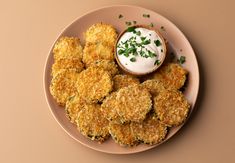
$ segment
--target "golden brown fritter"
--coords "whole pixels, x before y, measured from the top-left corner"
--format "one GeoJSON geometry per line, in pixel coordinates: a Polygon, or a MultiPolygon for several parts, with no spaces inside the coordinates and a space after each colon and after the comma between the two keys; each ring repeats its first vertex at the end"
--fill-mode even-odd
{"type": "Polygon", "coordinates": [[[131,128],[133,132],[133,133],[137,139],[146,144],[150,144],[151,145],[159,143],[164,139],[167,133],[167,128],[165,124],[160,123],[160,121],[155,117],[151,115],[150,115],[142,122],[136,123],[138,122],[132,122],[131,124],[131,128]]]}
{"type": "Polygon", "coordinates": [[[66,114],[69,119],[71,123],[75,123],[75,121],[79,112],[85,107],[83,106],[87,103],[78,95],[76,95],[71,97],[67,100],[65,108],[66,114]]]}
{"type": "Polygon", "coordinates": [[[100,60],[96,61],[97,62],[91,64],[92,67],[95,67],[102,68],[107,71],[112,75],[110,76],[113,76],[117,74],[118,74],[118,70],[117,66],[114,61],[104,60],[100,60]]]}
{"type": "Polygon", "coordinates": [[[114,47],[117,37],[117,33],[114,27],[108,24],[102,23],[97,23],[88,28],[88,29],[85,34],[85,41],[88,42],[93,43],[100,42],[107,43],[109,46],[114,47]]]}
{"type": "Polygon", "coordinates": [[[186,80],[186,77],[187,71],[182,68],[179,64],[173,63],[169,63],[163,66],[153,74],[153,78],[161,81],[167,89],[180,89],[184,84],[186,80]]]}
{"type": "Polygon", "coordinates": [[[76,121],[78,130],[85,136],[93,140],[98,140],[96,141],[102,142],[108,138],[110,136],[108,128],[109,122],[103,115],[100,109],[100,105],[98,104],[91,104],[87,105],[84,105],[84,109],[81,110],[78,114],[76,121]]]}
{"type": "Polygon", "coordinates": [[[138,79],[139,78],[136,78],[130,75],[116,75],[116,77],[115,75],[113,79],[114,85],[113,87],[114,91],[115,91],[128,86],[138,84],[140,83],[138,79]]]}
{"type": "Polygon", "coordinates": [[[54,59],[54,60],[58,60],[60,58],[77,58],[82,59],[82,47],[79,38],[71,37],[61,37],[55,44],[53,49],[54,59]]]}
{"type": "Polygon", "coordinates": [[[116,99],[117,99],[117,111],[119,115],[122,119],[123,121],[128,122],[132,121],[137,122],[143,121],[145,118],[147,113],[151,110],[152,104],[151,96],[149,92],[145,89],[142,88],[138,85],[133,85],[121,89],[118,91],[116,99]]]}
{"type": "Polygon", "coordinates": [[[110,121],[114,123],[122,123],[121,119],[117,112],[117,99],[116,101],[117,92],[113,92],[113,93],[105,98],[101,106],[101,110],[105,118],[106,118],[110,121]]]}
{"type": "Polygon", "coordinates": [[[164,87],[162,82],[158,80],[152,79],[154,80],[147,80],[142,83],[141,82],[141,87],[145,88],[150,92],[152,96],[154,96],[158,95],[160,91],[165,90],[165,87],[164,87]]]}
{"type": "Polygon", "coordinates": [[[83,62],[85,63],[86,67],[88,67],[93,63],[94,63],[99,60],[107,60],[114,61],[114,48],[106,43],[100,42],[93,43],[87,42],[85,46],[83,52],[83,62]]]}
{"type": "Polygon", "coordinates": [[[111,76],[108,72],[101,68],[91,67],[81,72],[79,75],[77,83],[77,89],[79,94],[86,102],[91,103],[100,101],[112,91],[113,82],[112,81],[111,76]]]}
{"type": "Polygon", "coordinates": [[[84,66],[82,62],[81,63],[81,59],[77,58],[70,58],[66,57],[68,58],[61,58],[57,59],[53,65],[52,66],[52,76],[54,76],[62,69],[76,69],[76,70],[78,73],[82,71],[84,68],[84,66]]]}
{"type": "Polygon", "coordinates": [[[115,140],[115,142],[122,146],[124,146],[129,147],[134,146],[138,144],[137,140],[132,132],[132,131],[130,127],[130,123],[122,124],[109,123],[109,132],[114,140],[115,140]]]}
{"type": "Polygon", "coordinates": [[[154,109],[160,121],[170,127],[173,126],[177,126],[183,123],[183,122],[187,117],[189,110],[190,106],[189,104],[182,93],[183,92],[181,92],[177,90],[166,90],[161,92],[160,91],[159,95],[154,98],[154,109]]]}
{"type": "Polygon", "coordinates": [[[79,73],[74,69],[62,69],[64,70],[60,70],[54,78],[53,76],[50,86],[50,90],[51,94],[58,104],[62,106],[65,106],[65,104],[68,98],[77,94],[76,83],[79,73]]]}

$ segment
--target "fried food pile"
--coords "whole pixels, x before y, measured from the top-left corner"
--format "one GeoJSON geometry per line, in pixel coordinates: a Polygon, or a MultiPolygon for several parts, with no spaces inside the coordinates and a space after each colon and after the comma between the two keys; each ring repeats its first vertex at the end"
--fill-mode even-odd
{"type": "Polygon", "coordinates": [[[52,78],[50,86],[50,91],[52,96],[59,105],[65,107],[65,112],[71,123],[75,124],[79,132],[88,138],[101,142],[105,141],[111,136],[115,142],[123,146],[129,147],[137,145],[141,143],[152,145],[162,142],[166,137],[168,130],[172,127],[181,125],[186,119],[189,112],[190,105],[180,90],[185,84],[187,73],[179,64],[173,63],[169,63],[165,64],[159,69],[153,73],[146,76],[142,79],[122,72],[115,61],[114,50],[117,34],[115,28],[108,24],[98,23],[89,27],[85,33],[85,44],[83,48],[79,39],[74,37],[61,37],[55,44],[53,49],[54,61],[51,72],[52,78]]]}

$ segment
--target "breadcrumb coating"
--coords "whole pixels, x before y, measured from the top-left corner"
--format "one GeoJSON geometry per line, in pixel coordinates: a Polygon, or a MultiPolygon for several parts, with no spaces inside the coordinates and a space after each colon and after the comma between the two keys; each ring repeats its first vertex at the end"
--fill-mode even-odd
{"type": "Polygon", "coordinates": [[[112,75],[110,76],[113,76],[119,73],[118,71],[117,64],[116,65],[114,61],[104,60],[100,60],[96,61],[97,62],[91,64],[92,67],[95,67],[102,68],[107,71],[112,75]]]}
{"type": "Polygon", "coordinates": [[[158,80],[154,80],[155,79],[151,80],[147,80],[142,83],[141,82],[141,87],[145,88],[150,92],[152,96],[154,96],[158,95],[160,91],[165,90],[165,88],[162,82],[158,80]]]}
{"type": "Polygon", "coordinates": [[[77,58],[70,58],[66,57],[68,58],[61,58],[57,59],[53,65],[52,66],[52,76],[54,76],[62,69],[76,69],[76,70],[78,73],[82,71],[84,69],[84,65],[81,61],[81,59],[77,58]]]}
{"type": "Polygon", "coordinates": [[[91,103],[102,101],[104,97],[108,95],[112,90],[113,84],[111,76],[108,72],[101,68],[91,67],[85,70],[80,73],[76,84],[78,92],[81,97],[85,99],[86,102],[91,103]]]}
{"type": "Polygon", "coordinates": [[[159,143],[164,140],[165,136],[166,138],[167,131],[167,127],[166,125],[161,123],[157,118],[151,115],[149,115],[143,122],[135,123],[137,122],[132,122],[131,124],[131,128],[133,132],[137,139],[146,144],[152,145],[155,144],[159,143]]]}
{"type": "Polygon", "coordinates": [[[117,143],[122,146],[129,147],[130,147],[134,146],[138,144],[138,142],[133,133],[132,132],[130,125],[130,123],[122,124],[109,123],[109,131],[112,137],[115,141],[117,143]]]}
{"type": "Polygon", "coordinates": [[[144,120],[146,116],[147,113],[151,110],[152,104],[151,96],[149,92],[145,89],[142,88],[138,85],[134,85],[127,87],[123,88],[118,91],[116,99],[117,99],[117,111],[120,117],[126,122],[134,121],[135,122],[139,122],[144,120]]]}
{"type": "Polygon", "coordinates": [[[114,91],[116,91],[122,88],[132,85],[138,84],[140,83],[138,78],[136,78],[130,75],[117,75],[113,77],[114,86],[113,87],[114,91]]]}
{"type": "Polygon", "coordinates": [[[79,95],[76,95],[71,97],[67,100],[65,108],[66,114],[69,119],[71,123],[75,123],[75,121],[79,112],[85,107],[83,106],[87,104],[86,103],[79,95]]]}
{"type": "Polygon", "coordinates": [[[161,81],[167,89],[180,89],[184,84],[186,80],[186,77],[187,71],[184,69],[178,64],[174,63],[169,63],[163,66],[153,74],[153,78],[161,81]]]}
{"type": "Polygon", "coordinates": [[[108,138],[110,136],[108,128],[109,122],[103,115],[100,109],[100,105],[98,104],[87,104],[89,105],[84,105],[84,109],[81,110],[78,114],[76,121],[78,130],[85,136],[91,139],[92,140],[96,140],[100,142],[102,142],[108,138]]]}
{"type": "Polygon", "coordinates": [[[110,121],[114,123],[122,123],[121,118],[118,114],[117,111],[117,99],[116,101],[117,92],[114,92],[112,93],[104,99],[104,100],[101,106],[101,110],[105,118],[106,118],[110,121]]]}
{"type": "Polygon", "coordinates": [[[88,29],[85,34],[85,41],[88,42],[94,43],[97,42],[104,42],[108,43],[111,47],[114,47],[117,37],[117,33],[114,27],[108,24],[102,23],[97,23],[88,28],[88,29]]]}
{"type": "Polygon", "coordinates": [[[79,73],[74,69],[62,69],[64,70],[60,70],[54,78],[53,76],[50,86],[50,92],[53,97],[59,105],[64,106],[68,98],[77,94],[76,83],[79,73]]]}
{"type": "Polygon", "coordinates": [[[61,37],[55,44],[53,49],[54,59],[54,60],[58,60],[60,58],[68,58],[66,57],[73,58],[77,58],[82,59],[82,47],[79,38],[71,37],[61,37]]]}
{"type": "Polygon", "coordinates": [[[183,123],[184,121],[187,117],[189,110],[190,106],[189,104],[182,93],[183,92],[181,92],[177,90],[166,90],[161,92],[160,91],[159,95],[154,98],[154,109],[160,121],[170,127],[173,126],[177,126],[183,123]]]}

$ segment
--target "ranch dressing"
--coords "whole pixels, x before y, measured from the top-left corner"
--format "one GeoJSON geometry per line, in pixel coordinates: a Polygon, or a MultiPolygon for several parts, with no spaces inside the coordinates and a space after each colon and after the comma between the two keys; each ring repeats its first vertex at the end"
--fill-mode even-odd
{"type": "Polygon", "coordinates": [[[163,44],[165,45],[163,41],[159,35],[153,30],[148,29],[139,27],[135,28],[131,27],[134,28],[126,31],[120,38],[117,45],[117,49],[116,50],[118,59],[120,64],[128,70],[132,72],[142,74],[150,72],[154,70],[159,65],[163,62],[165,56],[164,54],[166,53],[163,44]]]}

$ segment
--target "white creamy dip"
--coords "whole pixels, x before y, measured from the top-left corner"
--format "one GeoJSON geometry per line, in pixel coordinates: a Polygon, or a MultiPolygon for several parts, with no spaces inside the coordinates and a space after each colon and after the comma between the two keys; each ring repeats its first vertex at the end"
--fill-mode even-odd
{"type": "Polygon", "coordinates": [[[165,55],[165,46],[164,40],[161,39],[157,33],[153,30],[148,29],[139,27],[136,28],[132,27],[123,34],[120,38],[117,45],[117,57],[119,61],[120,64],[128,70],[134,73],[144,74],[153,71],[157,66],[163,62],[165,55]]]}

